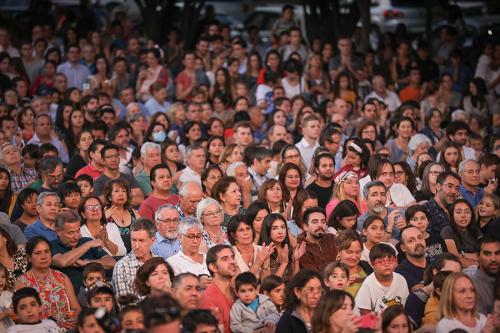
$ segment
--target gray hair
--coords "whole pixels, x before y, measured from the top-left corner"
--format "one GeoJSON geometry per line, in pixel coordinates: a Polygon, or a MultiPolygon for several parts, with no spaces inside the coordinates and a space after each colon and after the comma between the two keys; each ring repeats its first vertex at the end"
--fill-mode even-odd
{"type": "Polygon", "coordinates": [[[381,181],[377,180],[373,181],[371,181],[367,183],[363,189],[363,194],[364,198],[367,198],[371,188],[376,187],[384,187],[385,189],[385,186],[381,181]]]}
{"type": "Polygon", "coordinates": [[[215,205],[220,209],[222,210],[222,208],[219,202],[214,199],[209,197],[209,198],[202,199],[198,204],[196,210],[196,218],[200,221],[201,221],[202,216],[207,207],[214,204],[215,205]]]}
{"type": "Polygon", "coordinates": [[[70,223],[81,222],[81,218],[79,214],[74,211],[70,209],[65,209],[57,215],[55,226],[56,231],[57,230],[63,230],[65,224],[70,223]]]}
{"type": "Polygon", "coordinates": [[[161,147],[159,144],[152,142],[144,142],[142,146],[140,151],[141,157],[145,157],[148,149],[156,149],[161,152],[161,147]]]}
{"type": "Polygon", "coordinates": [[[203,226],[199,220],[193,217],[186,217],[181,221],[179,222],[178,229],[178,233],[182,235],[185,235],[188,231],[188,230],[192,228],[197,227],[199,228],[201,232],[204,230],[203,226]]]}
{"type": "Polygon", "coordinates": [[[4,159],[4,154],[3,152],[4,148],[11,146],[14,147],[19,153],[19,148],[11,142],[7,141],[0,145],[0,161],[3,161],[4,159]]]}
{"type": "Polygon", "coordinates": [[[473,163],[477,165],[479,165],[479,164],[476,160],[470,159],[466,159],[459,164],[458,171],[458,172],[461,176],[462,174],[465,170],[465,166],[469,163],[473,163]]]}
{"type": "Polygon", "coordinates": [[[230,176],[235,177],[237,167],[243,166],[247,167],[246,164],[240,161],[239,161],[231,163],[226,169],[226,172],[225,172],[227,176],[230,176]]]}
{"type": "Polygon", "coordinates": [[[177,210],[175,206],[171,204],[163,204],[156,209],[154,217],[155,221],[156,221],[160,219],[160,215],[163,210],[170,209],[175,210],[177,213],[177,210]]]}
{"type": "Polygon", "coordinates": [[[53,121],[50,115],[45,113],[41,113],[35,118],[34,122],[34,126],[35,128],[38,127],[38,124],[41,118],[46,118],[50,121],[49,122],[50,125],[52,129],[53,127],[53,121]]]}
{"type": "Polygon", "coordinates": [[[154,237],[157,230],[155,225],[151,220],[144,218],[140,218],[130,225],[130,232],[145,231],[146,231],[149,237],[152,238],[154,237]]]}
{"type": "Polygon", "coordinates": [[[421,144],[426,143],[430,146],[432,145],[432,142],[426,135],[419,133],[411,137],[411,138],[408,144],[408,147],[411,153],[412,153],[417,150],[417,149],[421,144]]]}
{"type": "Polygon", "coordinates": [[[181,188],[179,190],[179,196],[184,197],[185,197],[190,194],[190,187],[192,186],[196,186],[202,191],[200,184],[196,182],[185,182],[187,183],[183,183],[181,188]]]}
{"type": "Polygon", "coordinates": [[[40,193],[37,199],[37,206],[40,206],[44,204],[45,198],[50,197],[56,197],[59,203],[60,203],[60,199],[59,195],[55,192],[44,192],[40,193]]]}
{"type": "Polygon", "coordinates": [[[458,109],[454,111],[453,112],[451,115],[451,119],[452,121],[461,120],[463,116],[466,120],[468,120],[470,116],[468,112],[464,110],[460,109],[458,109]]]}
{"type": "Polygon", "coordinates": [[[198,143],[195,143],[186,147],[185,156],[186,161],[190,158],[193,152],[193,151],[201,149],[203,149],[205,156],[207,155],[205,149],[202,145],[198,143]]]}

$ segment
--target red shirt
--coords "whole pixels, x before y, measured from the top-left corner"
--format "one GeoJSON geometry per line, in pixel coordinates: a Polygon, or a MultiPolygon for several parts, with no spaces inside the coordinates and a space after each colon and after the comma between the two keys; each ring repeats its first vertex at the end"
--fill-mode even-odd
{"type": "Polygon", "coordinates": [[[151,220],[154,220],[154,215],[157,208],[164,204],[168,204],[177,205],[179,202],[179,195],[172,194],[166,200],[155,197],[151,195],[144,201],[141,204],[139,210],[140,215],[151,220]]]}
{"type": "Polygon", "coordinates": [[[102,174],[102,173],[103,172],[96,169],[90,164],[88,164],[88,165],[79,170],[75,175],[75,179],[79,176],[83,174],[86,174],[92,177],[94,181],[102,174]]]}
{"type": "Polygon", "coordinates": [[[200,301],[200,308],[205,309],[211,310],[213,308],[218,308],[219,312],[219,316],[218,321],[224,325],[224,333],[231,333],[230,328],[230,311],[231,307],[234,302],[233,298],[232,300],[228,299],[222,291],[217,287],[215,283],[211,283],[207,289],[202,293],[200,301]]]}

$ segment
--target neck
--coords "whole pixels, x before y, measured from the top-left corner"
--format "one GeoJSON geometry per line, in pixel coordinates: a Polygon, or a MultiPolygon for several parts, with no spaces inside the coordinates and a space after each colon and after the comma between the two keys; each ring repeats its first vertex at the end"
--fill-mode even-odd
{"type": "Polygon", "coordinates": [[[272,211],[278,211],[280,208],[280,203],[272,203],[270,202],[268,203],[271,210],[272,211]]]}
{"type": "Polygon", "coordinates": [[[101,223],[101,221],[99,220],[91,220],[87,219],[86,222],[86,224],[89,229],[92,228],[97,228],[95,227],[99,228],[101,223]]]}
{"type": "Polygon", "coordinates": [[[228,213],[230,215],[236,214],[238,211],[238,205],[230,205],[227,203],[223,203],[223,206],[224,212],[228,213]]]}
{"type": "Polygon", "coordinates": [[[8,168],[9,169],[15,173],[20,174],[22,169],[20,163],[16,163],[16,164],[9,165],[7,166],[8,168]]]}
{"type": "Polygon", "coordinates": [[[47,275],[50,271],[50,267],[42,268],[38,268],[32,267],[32,270],[35,275],[47,275]]]}
{"type": "Polygon", "coordinates": [[[316,184],[322,187],[327,187],[331,186],[332,180],[330,179],[325,179],[320,177],[316,180],[316,184]]]}
{"type": "Polygon", "coordinates": [[[462,184],[465,188],[466,189],[471,192],[475,194],[477,191],[477,187],[475,186],[473,186],[464,182],[462,182],[462,184]]]}
{"type": "Polygon", "coordinates": [[[253,244],[251,243],[247,244],[237,243],[237,245],[236,245],[238,249],[239,250],[248,251],[253,250],[253,244]]]}
{"type": "Polygon", "coordinates": [[[390,285],[393,279],[393,275],[392,273],[389,275],[380,275],[376,274],[376,277],[379,282],[385,285],[390,285]]]}
{"type": "Polygon", "coordinates": [[[318,244],[320,240],[316,238],[308,233],[306,233],[306,240],[309,242],[314,244],[318,244]]]}
{"type": "Polygon", "coordinates": [[[25,213],[27,212],[23,212],[23,213],[20,218],[20,220],[27,224],[31,224],[34,223],[35,220],[36,222],[37,216],[32,216],[25,213]]]}
{"type": "Polygon", "coordinates": [[[406,257],[409,262],[418,267],[425,268],[427,263],[425,257],[426,256],[418,257],[410,256],[406,255],[408,256],[406,257]]]}
{"type": "Polygon", "coordinates": [[[120,175],[119,169],[114,170],[106,168],[104,168],[104,174],[110,178],[114,179],[119,177],[120,175]]]}
{"type": "Polygon", "coordinates": [[[151,258],[152,258],[151,252],[148,252],[146,255],[140,258],[137,257],[138,260],[142,263],[144,263],[151,258]]]}
{"type": "Polygon", "coordinates": [[[41,223],[47,227],[53,230],[54,230],[55,226],[55,221],[53,221],[45,219],[40,218],[41,223]]]}
{"type": "Polygon", "coordinates": [[[153,194],[156,197],[162,199],[166,199],[170,196],[170,192],[169,191],[165,191],[161,190],[155,188],[153,194]]]}
{"type": "Polygon", "coordinates": [[[143,170],[147,175],[150,175],[151,169],[151,168],[145,166],[144,165],[143,170]]]}
{"type": "Polygon", "coordinates": [[[215,235],[219,233],[220,233],[221,229],[219,225],[216,225],[210,226],[206,224],[204,226],[207,233],[215,235]]]}
{"type": "Polygon", "coordinates": [[[218,275],[217,275],[213,277],[213,282],[223,293],[227,294],[230,294],[230,290],[231,280],[218,275]]]}
{"type": "Polygon", "coordinates": [[[316,140],[311,138],[309,138],[305,136],[303,138],[305,139],[307,143],[311,145],[316,143],[316,140]]]}

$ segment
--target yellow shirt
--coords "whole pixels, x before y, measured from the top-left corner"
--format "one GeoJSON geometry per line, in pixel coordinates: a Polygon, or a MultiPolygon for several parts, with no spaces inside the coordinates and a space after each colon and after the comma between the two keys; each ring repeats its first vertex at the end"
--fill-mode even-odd
{"type": "Polygon", "coordinates": [[[438,317],[438,315],[439,299],[433,295],[428,299],[428,300],[425,306],[424,315],[423,319],[422,320],[422,325],[435,325],[439,322],[438,317]]]}
{"type": "Polygon", "coordinates": [[[364,280],[367,276],[366,272],[362,269],[357,273],[355,273],[356,277],[356,278],[355,282],[349,285],[345,290],[347,292],[354,298],[355,298],[364,280]]]}

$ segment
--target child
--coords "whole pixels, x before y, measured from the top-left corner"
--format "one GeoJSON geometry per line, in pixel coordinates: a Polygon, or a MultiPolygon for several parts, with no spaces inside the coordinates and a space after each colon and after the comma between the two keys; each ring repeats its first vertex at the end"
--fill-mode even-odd
{"type": "Polygon", "coordinates": [[[90,307],[99,308],[105,308],[106,312],[112,314],[115,309],[114,293],[112,288],[109,284],[98,281],[91,287],[88,293],[88,300],[90,307]]]}
{"type": "Polygon", "coordinates": [[[121,327],[125,330],[144,330],[144,315],[141,307],[137,305],[127,305],[120,311],[119,316],[121,327]]]}
{"type": "Polygon", "coordinates": [[[60,192],[61,200],[64,206],[65,207],[77,212],[82,200],[82,196],[80,188],[77,184],[72,181],[68,181],[61,184],[60,188],[60,192]]]}
{"type": "Polygon", "coordinates": [[[369,254],[370,263],[375,271],[366,278],[360,288],[355,300],[355,304],[359,309],[362,315],[372,311],[377,313],[381,313],[388,307],[392,305],[399,304],[404,306],[409,293],[405,278],[401,275],[394,272],[397,265],[396,252],[392,246],[384,243],[380,243],[372,247],[369,254]]]}
{"type": "Polygon", "coordinates": [[[7,282],[9,277],[9,273],[7,269],[4,265],[0,264],[0,332],[4,332],[11,326],[15,323],[9,318],[8,314],[10,306],[12,303],[12,293],[7,290],[7,282]]]}
{"type": "Polygon", "coordinates": [[[103,328],[99,324],[96,318],[95,314],[97,310],[96,308],[84,308],[79,314],[77,320],[77,332],[89,332],[98,333],[105,332],[103,328]]]}
{"type": "Polygon", "coordinates": [[[36,167],[38,159],[38,146],[37,146],[33,144],[28,144],[23,148],[22,153],[23,160],[24,166],[25,168],[36,169],[36,167]]]}
{"type": "Polygon", "coordinates": [[[434,276],[433,281],[434,290],[431,296],[427,301],[424,312],[424,316],[422,319],[422,325],[436,325],[439,321],[438,310],[441,291],[445,280],[452,272],[448,271],[440,271],[434,276]]]}
{"type": "Polygon", "coordinates": [[[349,283],[349,270],[347,266],[343,263],[337,261],[329,263],[325,268],[323,275],[325,285],[331,290],[345,290],[349,283]]]}
{"type": "Polygon", "coordinates": [[[25,287],[20,289],[15,292],[12,299],[14,311],[18,319],[17,324],[8,328],[7,333],[18,333],[22,332],[39,333],[53,333],[60,332],[60,329],[54,321],[46,319],[41,320],[40,313],[41,300],[37,291],[32,288],[25,287]]]}
{"type": "Polygon", "coordinates": [[[245,272],[237,275],[235,282],[235,288],[239,299],[232,305],[230,312],[230,328],[232,333],[249,333],[264,328],[273,329],[279,320],[279,316],[276,308],[268,296],[258,294],[258,285],[257,278],[251,272],[245,272]]]}
{"type": "Polygon", "coordinates": [[[81,174],[76,178],[76,182],[79,187],[80,187],[82,198],[85,198],[92,194],[93,190],[93,181],[92,177],[86,174],[81,174]]]}
{"type": "Polygon", "coordinates": [[[210,333],[216,333],[220,332],[217,318],[208,310],[196,309],[188,312],[182,319],[182,326],[184,331],[184,328],[186,332],[195,333],[199,333],[203,332],[210,333]]]}
{"type": "Polygon", "coordinates": [[[264,293],[264,295],[268,296],[276,307],[280,316],[284,312],[285,294],[285,285],[283,281],[279,276],[274,275],[270,275],[262,280],[260,291],[264,293]]]}
{"type": "Polygon", "coordinates": [[[105,271],[103,265],[99,263],[93,262],[86,265],[83,270],[83,285],[80,289],[77,297],[78,301],[82,308],[89,307],[88,298],[88,294],[90,290],[94,285],[98,281],[105,283],[106,282],[105,271]]]}

